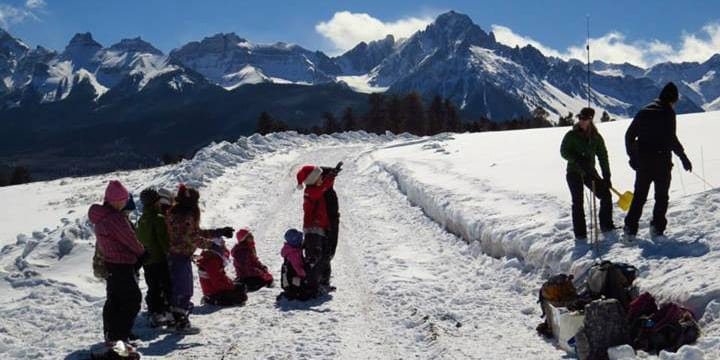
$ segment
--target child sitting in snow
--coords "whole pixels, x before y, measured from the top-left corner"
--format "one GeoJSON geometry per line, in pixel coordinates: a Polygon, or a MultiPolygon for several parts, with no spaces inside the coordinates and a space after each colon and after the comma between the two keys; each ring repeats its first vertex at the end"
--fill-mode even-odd
{"type": "Polygon", "coordinates": [[[295,229],[289,229],[284,236],[286,241],[281,251],[281,254],[284,260],[281,270],[281,286],[284,290],[277,299],[284,297],[291,300],[299,300],[303,301],[315,297],[315,293],[306,285],[306,278],[305,265],[302,251],[303,233],[295,229]]]}
{"type": "Polygon", "coordinates": [[[225,267],[229,260],[229,253],[222,238],[213,238],[209,248],[203,251],[197,261],[200,282],[204,297],[202,301],[207,304],[222,306],[230,306],[243,305],[247,299],[246,291],[243,285],[235,285],[232,281],[226,274],[225,267]]]}
{"type": "Polygon", "coordinates": [[[256,254],[254,238],[248,229],[242,229],[237,232],[236,236],[238,243],[233,247],[232,252],[233,262],[236,273],[236,277],[235,282],[239,284],[244,284],[248,292],[250,292],[258,290],[263,287],[270,287],[274,279],[265,265],[261,263],[256,254]]]}

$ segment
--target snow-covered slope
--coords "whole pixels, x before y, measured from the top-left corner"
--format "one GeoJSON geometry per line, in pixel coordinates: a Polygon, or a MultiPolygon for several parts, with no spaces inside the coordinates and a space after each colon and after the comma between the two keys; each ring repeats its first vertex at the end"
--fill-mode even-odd
{"type": "MultiPolygon", "coordinates": [[[[589,245],[573,243],[570,229],[569,200],[564,181],[564,165],[557,148],[566,128],[471,134],[444,134],[428,138],[350,133],[322,137],[284,133],[242,138],[233,143],[221,142],[200,150],[192,160],[161,168],[0,188],[4,204],[0,209],[0,357],[81,359],[101,342],[101,315],[105,286],[90,275],[94,236],[86,216],[87,206],[100,200],[107,180],[118,178],[136,194],[147,186],[173,187],[181,181],[200,188],[203,226],[249,226],[256,234],[258,254],[278,278],[282,234],[287,228],[301,226],[301,192],[294,190],[294,171],[304,163],[331,165],[342,159],[347,164],[337,181],[342,217],[339,248],[334,263],[334,283],[339,289],[329,297],[309,303],[276,302],[277,288],[252,293],[246,307],[227,309],[197,306],[192,320],[204,330],[199,336],[178,337],[150,329],[142,316],[136,322],[139,349],[146,358],[252,358],[375,359],[398,358],[441,359],[561,359],[566,355],[536,335],[534,327],[540,320],[535,295],[545,275],[559,270],[579,275],[598,257],[629,262],[641,268],[639,285],[662,299],[682,302],[702,316],[703,336],[696,346],[683,348],[678,356],[663,355],[662,359],[716,359],[720,349],[720,282],[715,275],[720,264],[718,235],[720,191],[707,188],[693,175],[676,172],[671,193],[669,239],[660,242],[648,239],[642,229],[639,244],[626,248],[614,238],[602,239],[598,254],[589,245]]],[[[717,113],[680,116],[677,129],[697,172],[713,184],[720,183],[720,149],[712,137],[718,130],[717,113]]],[[[627,120],[599,125],[610,150],[614,184],[622,190],[629,189],[633,177],[626,165],[622,139],[627,120]]],[[[620,223],[623,215],[616,209],[615,220],[620,223]]],[[[193,301],[199,304],[199,286],[193,301]]]]}

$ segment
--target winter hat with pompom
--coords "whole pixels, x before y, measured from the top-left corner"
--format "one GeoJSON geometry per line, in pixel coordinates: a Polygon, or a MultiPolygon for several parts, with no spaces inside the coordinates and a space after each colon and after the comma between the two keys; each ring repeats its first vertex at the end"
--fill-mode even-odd
{"type": "Polygon", "coordinates": [[[303,233],[295,229],[288,229],[285,234],[284,237],[287,243],[291,246],[296,248],[300,248],[302,244],[303,238],[303,233]]]}
{"type": "Polygon", "coordinates": [[[298,189],[302,189],[303,184],[306,185],[311,185],[315,183],[320,177],[322,173],[322,169],[319,167],[311,165],[305,165],[298,171],[297,176],[297,185],[298,189]]]}
{"type": "Polygon", "coordinates": [[[113,180],[108,183],[105,191],[104,200],[107,202],[112,202],[127,201],[129,196],[128,190],[117,180],[113,180]]]}
{"type": "Polygon", "coordinates": [[[251,232],[248,229],[244,228],[239,230],[238,230],[236,234],[236,238],[238,242],[239,243],[244,242],[247,238],[252,236],[251,232]]]}

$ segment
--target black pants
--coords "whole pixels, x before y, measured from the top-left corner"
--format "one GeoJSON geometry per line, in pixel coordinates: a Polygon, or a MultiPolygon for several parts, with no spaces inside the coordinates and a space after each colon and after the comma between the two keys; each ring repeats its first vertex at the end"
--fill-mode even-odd
{"type": "Polygon", "coordinates": [[[595,196],[600,199],[599,220],[599,224],[602,230],[608,230],[614,228],[612,217],[612,200],[609,188],[605,182],[600,180],[598,175],[582,177],[578,174],[574,173],[567,173],[566,178],[571,193],[572,201],[572,217],[574,234],[576,238],[583,238],[587,236],[587,228],[585,219],[583,185],[587,186],[591,191],[593,188],[593,179],[595,179],[595,196]]]}
{"type": "Polygon", "coordinates": [[[322,275],[325,271],[327,261],[324,259],[327,253],[328,241],[326,236],[311,233],[307,233],[305,237],[303,244],[306,268],[307,268],[306,281],[309,292],[316,292],[319,286],[322,275]]]}
{"type": "Polygon", "coordinates": [[[655,203],[653,211],[653,218],[651,223],[657,231],[661,232],[665,231],[667,224],[666,214],[668,207],[669,196],[668,194],[671,181],[671,175],[672,165],[664,164],[651,166],[641,167],[636,173],[633,200],[625,220],[625,230],[631,234],[637,234],[639,221],[641,217],[643,208],[648,196],[650,184],[654,183],[655,194],[654,195],[655,203]]]}
{"type": "Polygon", "coordinates": [[[236,284],[240,284],[244,285],[248,292],[253,292],[258,290],[271,284],[272,282],[266,281],[259,277],[245,277],[247,278],[237,279],[234,281],[236,284]]]}
{"type": "Polygon", "coordinates": [[[141,307],[142,295],[138,285],[134,265],[105,263],[108,272],[108,276],[106,280],[106,301],[103,308],[103,327],[105,330],[105,337],[107,341],[128,340],[136,317],[141,307]]]}
{"type": "Polygon", "coordinates": [[[319,283],[322,285],[329,285],[331,276],[332,270],[331,262],[335,255],[338,241],[338,235],[339,223],[333,224],[331,228],[327,230],[327,237],[326,244],[321,262],[320,276],[319,283]]]}
{"type": "Polygon", "coordinates": [[[246,290],[243,284],[236,284],[233,289],[219,292],[206,297],[206,302],[212,305],[221,306],[237,306],[244,305],[248,298],[247,295],[246,290]]]}
{"type": "Polygon", "coordinates": [[[157,313],[162,313],[168,311],[169,307],[169,299],[172,289],[168,265],[166,261],[161,261],[163,262],[143,265],[144,270],[145,280],[148,287],[145,299],[148,308],[148,312],[152,314],[157,313]]]}

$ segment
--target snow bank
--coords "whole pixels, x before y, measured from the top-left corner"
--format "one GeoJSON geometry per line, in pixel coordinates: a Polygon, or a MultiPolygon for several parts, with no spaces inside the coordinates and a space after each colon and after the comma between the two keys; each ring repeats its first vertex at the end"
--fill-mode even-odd
{"type": "MultiPolygon", "coordinates": [[[[676,165],[671,192],[668,239],[650,239],[645,230],[651,214],[652,199],[645,208],[638,244],[628,247],[620,244],[616,235],[601,240],[598,252],[591,245],[573,242],[569,197],[564,178],[565,164],[559,153],[560,140],[568,128],[545,129],[477,134],[442,135],[384,149],[369,155],[372,161],[395,178],[401,191],[430,217],[450,231],[465,239],[473,251],[499,258],[517,258],[524,269],[548,274],[562,272],[581,277],[592,264],[600,258],[631,263],[642,271],[637,282],[642,291],[650,291],[662,301],[676,301],[688,306],[700,316],[714,312],[720,297],[720,279],[715,275],[720,267],[720,236],[716,233],[719,225],[720,189],[705,190],[703,182],[688,173],[681,174],[676,165]]],[[[720,184],[720,146],[713,138],[720,130],[716,112],[682,116],[678,120],[678,134],[698,172],[712,184],[720,184]],[[701,146],[705,165],[702,171],[701,146]]],[[[631,189],[633,173],[625,164],[623,137],[628,121],[599,125],[609,149],[614,184],[621,189],[631,189]]],[[[706,333],[698,345],[700,349],[720,351],[720,334],[715,320],[705,321],[706,333]]],[[[616,225],[621,225],[624,215],[617,207],[614,211],[616,225]]]]}

